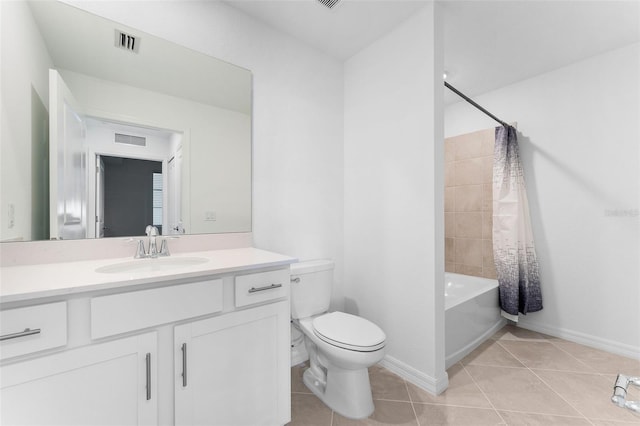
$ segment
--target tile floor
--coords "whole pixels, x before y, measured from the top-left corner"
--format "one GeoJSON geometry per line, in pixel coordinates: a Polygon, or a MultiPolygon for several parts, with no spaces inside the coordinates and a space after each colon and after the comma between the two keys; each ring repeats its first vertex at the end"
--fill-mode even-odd
{"type": "MultiPolygon", "coordinates": [[[[303,367],[292,367],[292,426],[393,425],[583,425],[601,426],[640,425],[640,416],[611,404],[610,398],[617,373],[640,376],[640,361],[626,358],[513,326],[506,326],[460,362],[449,368],[449,387],[442,395],[433,396],[381,367],[375,366],[369,370],[375,407],[375,413],[367,419],[354,421],[333,412],[311,393],[302,382],[303,367]]],[[[627,400],[640,400],[640,390],[631,385],[627,400]]]]}

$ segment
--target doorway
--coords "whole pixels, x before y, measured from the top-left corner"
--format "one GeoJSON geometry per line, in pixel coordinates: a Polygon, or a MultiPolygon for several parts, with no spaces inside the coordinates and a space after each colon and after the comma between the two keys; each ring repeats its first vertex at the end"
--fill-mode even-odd
{"type": "Polygon", "coordinates": [[[142,235],[147,225],[154,224],[162,234],[163,202],[163,165],[161,161],[156,161],[100,155],[97,161],[99,165],[101,178],[97,185],[97,203],[98,209],[96,216],[103,229],[96,229],[103,237],[117,237],[142,235]]]}

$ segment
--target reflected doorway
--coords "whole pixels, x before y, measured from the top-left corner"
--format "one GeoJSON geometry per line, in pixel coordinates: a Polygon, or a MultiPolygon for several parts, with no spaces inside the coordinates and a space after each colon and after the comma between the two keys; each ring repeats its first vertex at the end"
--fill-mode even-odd
{"type": "Polygon", "coordinates": [[[100,155],[97,158],[98,176],[96,184],[96,234],[100,237],[117,237],[142,235],[147,225],[154,224],[162,234],[163,216],[163,162],[156,161],[100,155]]]}

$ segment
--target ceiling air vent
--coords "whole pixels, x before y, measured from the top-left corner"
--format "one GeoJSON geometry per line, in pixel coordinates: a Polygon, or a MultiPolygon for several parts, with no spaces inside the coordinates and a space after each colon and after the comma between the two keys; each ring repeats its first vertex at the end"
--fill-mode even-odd
{"type": "Polygon", "coordinates": [[[128,34],[116,29],[115,32],[115,46],[134,53],[138,53],[139,49],[140,40],[138,37],[128,34]]]}
{"type": "Polygon", "coordinates": [[[146,138],[144,137],[135,136],[123,134],[115,133],[115,142],[118,143],[139,146],[146,146],[146,138]]]}
{"type": "Polygon", "coordinates": [[[320,3],[330,9],[331,9],[341,0],[318,0],[320,3]]]}

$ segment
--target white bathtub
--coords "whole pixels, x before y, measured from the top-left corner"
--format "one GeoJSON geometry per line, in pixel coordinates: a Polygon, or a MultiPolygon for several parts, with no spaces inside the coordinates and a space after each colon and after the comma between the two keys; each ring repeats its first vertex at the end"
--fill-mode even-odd
{"type": "Polygon", "coordinates": [[[446,369],[466,356],[498,330],[505,324],[505,320],[501,317],[498,299],[498,284],[497,280],[476,277],[452,273],[445,273],[445,339],[446,369]]]}

